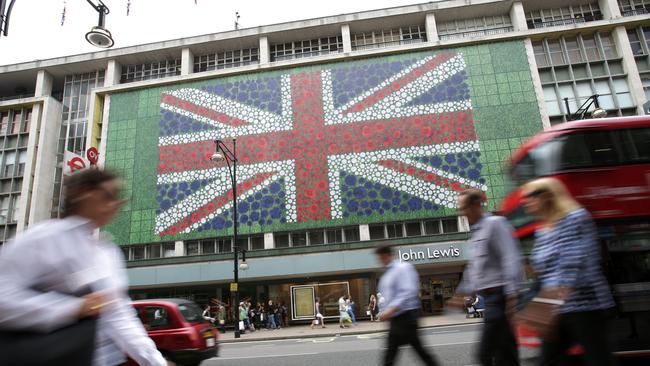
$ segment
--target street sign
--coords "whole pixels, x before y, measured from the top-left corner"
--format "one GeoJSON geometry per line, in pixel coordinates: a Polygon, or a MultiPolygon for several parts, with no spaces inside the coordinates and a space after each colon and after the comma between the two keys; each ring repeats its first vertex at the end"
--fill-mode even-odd
{"type": "Polygon", "coordinates": [[[230,291],[233,292],[237,292],[238,290],[238,283],[230,283],[230,291]]]}
{"type": "Polygon", "coordinates": [[[64,154],[63,175],[66,176],[80,170],[86,169],[90,164],[88,160],[79,155],[69,151],[65,151],[64,154]]]}

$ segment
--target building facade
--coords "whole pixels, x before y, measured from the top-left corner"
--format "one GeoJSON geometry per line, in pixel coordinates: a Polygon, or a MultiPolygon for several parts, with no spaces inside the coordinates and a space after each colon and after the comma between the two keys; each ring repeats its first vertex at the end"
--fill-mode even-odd
{"type": "Polygon", "coordinates": [[[124,249],[134,297],[187,297],[203,304],[212,297],[229,302],[233,246],[245,249],[249,270],[240,272],[240,295],[255,301],[273,299],[286,303],[292,320],[312,319],[314,298],[321,297],[326,315],[336,316],[338,296],[347,292],[364,308],[381,271],[372,248],[387,242],[397,244],[399,258],[413,262],[421,273],[423,310],[428,313],[440,311],[459,280],[467,255],[468,224],[456,214],[455,196],[467,186],[485,190],[492,210],[511,188],[504,175],[507,158],[523,141],[538,131],[564,121],[590,97],[598,95],[599,104],[610,116],[642,114],[650,95],[650,2],[646,0],[556,1],[472,1],[450,0],[279,24],[35,62],[0,67],[0,101],[2,148],[0,187],[0,239],[6,240],[25,227],[59,214],[65,151],[83,155],[92,147],[99,150],[99,164],[122,173],[128,201],[118,219],[104,232],[124,249]],[[229,147],[236,139],[239,240],[231,243],[233,194],[227,165],[209,160],[219,139],[229,147]]]}

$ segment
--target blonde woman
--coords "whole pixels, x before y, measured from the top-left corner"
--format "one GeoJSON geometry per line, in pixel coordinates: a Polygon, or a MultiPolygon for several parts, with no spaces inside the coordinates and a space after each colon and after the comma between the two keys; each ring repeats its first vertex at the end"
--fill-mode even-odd
{"type": "Polygon", "coordinates": [[[554,335],[544,340],[540,365],[559,365],[568,348],[577,342],[584,347],[584,365],[591,366],[612,364],[607,338],[607,312],[614,304],[608,285],[600,267],[600,254],[596,228],[589,213],[574,200],[560,181],[553,178],[541,178],[524,185],[523,190],[527,211],[537,217],[541,225],[535,235],[535,243],[530,259],[541,285],[541,289],[555,293],[560,301],[559,316],[554,335]]]}

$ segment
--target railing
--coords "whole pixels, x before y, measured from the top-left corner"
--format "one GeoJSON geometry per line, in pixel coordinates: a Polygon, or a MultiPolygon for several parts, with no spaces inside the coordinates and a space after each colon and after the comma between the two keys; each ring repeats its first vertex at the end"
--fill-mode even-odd
{"type": "Polygon", "coordinates": [[[648,9],[642,8],[637,8],[639,9],[634,9],[628,10],[623,12],[622,15],[627,17],[628,16],[642,15],[647,14],[649,13],[648,9]]]}
{"type": "Polygon", "coordinates": [[[324,50],[307,52],[303,52],[283,55],[278,55],[278,56],[271,54],[271,62],[275,62],[284,60],[288,60],[292,59],[312,57],[331,54],[335,54],[343,52],[342,48],[334,51],[330,50],[324,50]]]}
{"type": "Polygon", "coordinates": [[[141,75],[129,77],[123,75],[119,83],[127,83],[141,81],[145,80],[158,79],[170,77],[180,75],[181,71],[179,66],[177,70],[168,71],[159,73],[150,73],[146,75],[141,75]]]}
{"type": "Polygon", "coordinates": [[[381,48],[392,47],[402,45],[420,43],[426,42],[426,38],[419,38],[417,39],[406,39],[394,41],[382,42],[372,43],[361,45],[353,45],[352,48],[353,51],[357,51],[370,49],[381,48]]]}
{"type": "Polygon", "coordinates": [[[220,69],[225,69],[229,68],[240,67],[259,63],[258,59],[247,61],[241,61],[226,63],[222,63],[210,64],[203,68],[199,67],[195,67],[194,72],[202,72],[220,69]]]}
{"type": "Polygon", "coordinates": [[[34,92],[30,92],[32,93],[27,93],[14,95],[6,96],[0,96],[0,101],[4,101],[11,100],[26,98],[30,98],[34,97],[34,92]]]}
{"type": "Polygon", "coordinates": [[[511,32],[515,29],[511,26],[495,28],[477,30],[461,32],[445,34],[440,34],[440,40],[446,40],[462,38],[470,38],[481,37],[491,35],[502,34],[511,32]]]}
{"type": "Polygon", "coordinates": [[[582,17],[566,19],[562,19],[542,22],[528,22],[529,28],[535,28],[533,29],[542,28],[560,26],[576,24],[580,24],[589,21],[601,20],[602,16],[593,15],[593,18],[589,19],[582,17]]]}

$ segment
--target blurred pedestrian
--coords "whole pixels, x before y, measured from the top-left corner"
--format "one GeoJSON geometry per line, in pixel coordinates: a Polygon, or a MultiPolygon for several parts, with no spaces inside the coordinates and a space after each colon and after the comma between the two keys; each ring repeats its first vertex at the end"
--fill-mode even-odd
{"type": "Polygon", "coordinates": [[[348,295],[346,298],[346,310],[351,319],[353,327],[357,325],[356,317],[354,313],[354,307],[355,303],[351,299],[348,295]]]}
{"type": "Polygon", "coordinates": [[[519,243],[514,237],[513,229],[505,218],[487,213],[483,211],[484,193],[477,189],[468,189],[461,192],[458,199],[459,212],[466,217],[471,227],[471,235],[470,244],[473,251],[468,266],[463,276],[463,280],[456,290],[456,296],[449,302],[450,306],[462,307],[465,303],[465,295],[473,295],[477,293],[485,299],[485,310],[483,314],[485,321],[478,350],[478,357],[482,365],[487,366],[497,365],[502,366],[520,365],[518,350],[513,330],[512,317],[516,309],[519,284],[523,280],[522,259],[519,243]]]}
{"type": "MultiPolygon", "coordinates": [[[[55,333],[75,325],[80,319],[96,317],[95,336],[89,335],[91,346],[94,338],[94,352],[84,365],[117,365],[126,361],[125,353],[139,364],[160,366],[168,364],[147,334],[127,296],[128,283],[122,251],[114,244],[97,238],[94,231],[109,224],[123,203],[119,197],[121,182],[117,175],[98,169],[87,169],[65,178],[65,218],[47,221],[33,226],[0,250],[0,333],[23,332],[55,333]],[[84,296],[74,295],[81,292],[89,293],[84,296]]],[[[44,360],[54,351],[63,350],[76,343],[80,339],[65,339],[41,349],[16,349],[4,350],[0,356],[0,365],[57,364],[76,365],[77,363],[60,360],[44,360]],[[33,363],[16,361],[28,356],[33,363]]],[[[7,346],[20,338],[0,339],[0,344],[7,346]]],[[[76,360],[83,356],[78,353],[76,360]]]]}
{"type": "Polygon", "coordinates": [[[385,304],[385,299],[380,291],[377,294],[377,305],[378,313],[381,313],[385,304]]]}
{"type": "Polygon", "coordinates": [[[346,301],[347,296],[344,295],[339,298],[338,302],[339,318],[339,324],[340,328],[348,328],[348,326],[344,324],[351,318],[350,318],[347,312],[347,308],[346,301]]]}
{"type": "Polygon", "coordinates": [[[211,306],[208,304],[206,304],[203,311],[202,315],[204,319],[205,319],[214,325],[215,321],[215,318],[211,316],[211,306]]]}
{"type": "Polygon", "coordinates": [[[322,328],[326,328],[326,327],[324,323],[324,317],[320,311],[320,299],[316,297],[314,307],[315,313],[315,317],[311,324],[311,329],[313,329],[315,325],[317,325],[315,326],[321,325],[322,328]]]}
{"type": "Polygon", "coordinates": [[[267,323],[267,329],[272,330],[278,329],[277,328],[275,321],[274,310],[273,300],[269,300],[266,307],[266,313],[268,318],[267,323]]]}
{"type": "Polygon", "coordinates": [[[535,242],[531,257],[531,261],[541,286],[540,292],[557,294],[554,300],[559,301],[559,314],[553,335],[543,340],[542,352],[540,365],[559,365],[568,348],[578,342],[584,349],[583,359],[586,366],[612,365],[612,357],[607,339],[608,329],[608,310],[614,307],[614,302],[600,264],[601,257],[596,228],[589,213],[574,200],[560,181],[553,178],[542,178],[526,184],[523,188],[527,211],[537,217],[542,225],[535,234],[535,242]]]}
{"type": "Polygon", "coordinates": [[[379,316],[380,321],[390,321],[390,328],[388,338],[388,346],[383,358],[383,366],[393,366],[394,360],[401,345],[410,344],[426,365],[438,365],[437,361],[423,348],[418,335],[418,318],[421,305],[419,296],[420,284],[419,276],[413,265],[407,262],[401,262],[395,259],[391,246],[380,246],[375,251],[380,263],[387,268],[380,280],[379,287],[386,300],[386,304],[379,316]]]}
{"type": "Polygon", "coordinates": [[[367,312],[370,317],[371,322],[375,321],[376,317],[378,313],[377,300],[375,295],[371,294],[369,299],[368,308],[367,312]]]}
{"type": "Polygon", "coordinates": [[[219,325],[220,331],[221,333],[225,333],[226,310],[223,304],[220,304],[219,307],[217,317],[219,325]]]}

